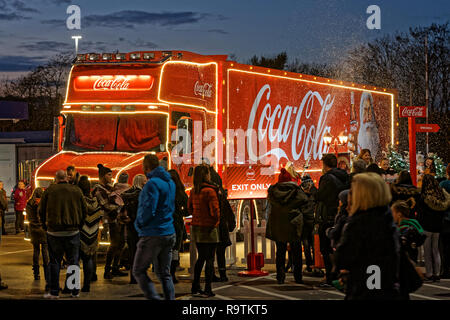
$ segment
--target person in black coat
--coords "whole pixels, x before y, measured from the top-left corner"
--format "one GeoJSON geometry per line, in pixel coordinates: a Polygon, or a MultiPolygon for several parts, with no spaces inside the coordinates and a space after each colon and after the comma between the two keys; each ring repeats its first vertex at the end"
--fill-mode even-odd
{"type": "Polygon", "coordinates": [[[333,154],[325,154],[322,159],[324,175],[320,178],[319,187],[317,194],[317,200],[318,204],[316,212],[316,222],[319,226],[318,231],[320,243],[320,249],[325,265],[325,281],[319,285],[322,287],[331,287],[335,276],[332,272],[331,254],[333,253],[330,240],[326,234],[326,230],[334,225],[336,214],[338,213],[339,201],[338,195],[342,191],[349,188],[349,175],[343,170],[337,168],[337,157],[333,154]]]}
{"type": "Polygon", "coordinates": [[[229,234],[231,232],[236,228],[236,219],[234,213],[223,189],[219,189],[220,220],[219,225],[219,242],[216,249],[216,255],[219,274],[220,278],[213,274],[213,282],[227,282],[228,280],[226,273],[226,261],[225,252],[227,247],[232,245],[232,243],[229,234]]]}
{"type": "MultiPolygon", "coordinates": [[[[124,202],[128,219],[126,226],[127,230],[127,246],[128,244],[131,265],[130,266],[130,270],[132,270],[135,256],[137,248],[137,242],[139,241],[139,237],[134,225],[137,213],[138,207],[138,202],[140,193],[147,180],[146,176],[142,174],[139,174],[134,177],[132,187],[121,194],[121,196],[124,202]]],[[[130,274],[130,284],[138,284],[131,271],[130,274]]]]}
{"type": "Polygon", "coordinates": [[[349,212],[349,220],[345,227],[341,238],[334,254],[334,259],[336,271],[340,271],[343,280],[347,300],[365,300],[400,299],[400,239],[399,232],[394,222],[392,214],[389,208],[391,197],[388,187],[380,175],[373,173],[362,173],[354,176],[351,188],[351,208],[349,212]]]}
{"type": "Polygon", "coordinates": [[[334,226],[327,230],[327,236],[330,238],[332,247],[335,249],[340,240],[344,227],[348,220],[348,197],[350,189],[342,191],[339,195],[340,205],[338,214],[336,215],[335,222],[334,226]]]}
{"type": "Polygon", "coordinates": [[[220,278],[213,274],[212,281],[215,282],[227,282],[228,280],[226,273],[226,260],[225,253],[227,247],[232,245],[229,233],[235,229],[236,225],[236,219],[222,184],[222,180],[220,176],[213,167],[209,164],[209,160],[205,158],[202,159],[204,165],[208,167],[211,179],[210,183],[217,187],[220,210],[219,235],[219,242],[216,249],[216,255],[220,278]]]}
{"type": "Polygon", "coordinates": [[[296,283],[303,283],[302,278],[302,260],[301,239],[303,228],[303,213],[308,203],[308,198],[301,188],[296,182],[292,181],[293,177],[283,167],[278,178],[278,183],[269,187],[268,192],[268,200],[270,204],[270,211],[266,227],[266,238],[276,242],[276,258],[277,280],[279,284],[283,284],[285,279],[285,274],[286,252],[288,243],[290,244],[294,277],[296,283]]]}
{"type": "MultiPolygon", "coordinates": [[[[39,203],[44,191],[42,188],[36,188],[33,192],[32,196],[27,203],[26,211],[30,225],[30,232],[31,242],[33,246],[33,271],[35,280],[40,280],[40,273],[39,271],[40,267],[39,258],[41,252],[42,254],[43,265],[45,280],[48,281],[48,273],[49,257],[48,250],[47,237],[46,233],[43,228],[41,220],[38,214],[38,209],[39,203]]],[[[48,282],[46,287],[48,289],[48,282]]]]}
{"type": "Polygon", "coordinates": [[[305,255],[306,271],[311,273],[314,266],[314,245],[313,236],[316,202],[315,198],[316,198],[317,189],[314,185],[313,181],[309,175],[305,175],[305,176],[301,178],[301,187],[308,199],[306,204],[303,208],[303,223],[302,240],[303,250],[305,255]]]}
{"type": "Polygon", "coordinates": [[[181,249],[183,242],[183,236],[185,232],[184,217],[188,216],[189,214],[187,207],[188,201],[188,197],[185,191],[185,188],[179,176],[178,172],[172,169],[168,171],[171,177],[174,182],[176,187],[175,204],[175,210],[173,214],[173,222],[176,234],[176,241],[172,253],[172,260],[170,270],[171,275],[174,283],[178,283],[178,281],[175,274],[177,266],[179,266],[179,253],[181,249]]]}
{"type": "Polygon", "coordinates": [[[439,244],[440,232],[442,231],[444,214],[450,209],[450,195],[443,189],[439,185],[436,179],[431,175],[425,174],[422,181],[422,187],[420,197],[416,209],[418,214],[417,219],[424,230],[424,232],[427,237],[424,244],[424,256],[426,273],[425,278],[426,281],[440,281],[441,263],[441,255],[439,251],[439,244]]]}

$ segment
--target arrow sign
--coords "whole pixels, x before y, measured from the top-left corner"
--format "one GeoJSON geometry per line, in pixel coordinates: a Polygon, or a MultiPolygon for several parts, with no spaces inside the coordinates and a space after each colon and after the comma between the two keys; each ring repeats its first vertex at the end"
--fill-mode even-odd
{"type": "Polygon", "coordinates": [[[438,132],[440,128],[438,124],[416,124],[416,132],[438,132]]]}

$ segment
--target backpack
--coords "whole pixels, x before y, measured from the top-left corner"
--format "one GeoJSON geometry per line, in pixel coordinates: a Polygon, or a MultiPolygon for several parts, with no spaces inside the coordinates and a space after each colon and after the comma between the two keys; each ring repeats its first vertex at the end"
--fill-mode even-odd
{"type": "Polygon", "coordinates": [[[409,219],[404,222],[401,229],[401,238],[403,243],[407,246],[415,249],[423,245],[426,239],[426,235],[425,235],[423,230],[419,223],[414,220],[409,219]]]}

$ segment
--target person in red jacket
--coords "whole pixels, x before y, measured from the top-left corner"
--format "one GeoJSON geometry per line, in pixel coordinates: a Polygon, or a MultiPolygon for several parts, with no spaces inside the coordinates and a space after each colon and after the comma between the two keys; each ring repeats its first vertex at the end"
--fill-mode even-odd
{"type": "Polygon", "coordinates": [[[208,166],[200,165],[195,168],[193,180],[194,187],[191,192],[188,202],[188,212],[192,215],[191,232],[191,239],[196,245],[198,253],[198,257],[194,269],[194,279],[192,285],[191,293],[195,294],[199,293],[208,297],[214,296],[211,286],[214,270],[214,260],[216,247],[219,242],[219,232],[218,228],[220,220],[220,213],[219,202],[217,194],[217,188],[210,183],[210,175],[208,166]],[[200,274],[206,261],[205,274],[205,291],[200,290],[200,274]]]}
{"type": "Polygon", "coordinates": [[[23,211],[25,210],[27,203],[28,198],[25,184],[23,180],[19,180],[17,189],[14,191],[13,195],[15,204],[14,207],[16,215],[16,220],[15,225],[16,233],[17,235],[20,231],[24,231],[24,224],[23,211]]]}

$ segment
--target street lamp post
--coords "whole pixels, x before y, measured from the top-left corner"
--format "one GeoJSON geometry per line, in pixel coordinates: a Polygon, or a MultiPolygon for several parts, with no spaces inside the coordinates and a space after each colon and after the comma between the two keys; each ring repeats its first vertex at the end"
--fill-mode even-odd
{"type": "Polygon", "coordinates": [[[323,137],[324,143],[328,146],[326,147],[334,146],[334,148],[335,154],[337,159],[338,157],[338,146],[345,146],[348,142],[348,135],[343,130],[337,137],[333,136],[330,132],[327,132],[323,137]]]}
{"type": "Polygon", "coordinates": [[[78,43],[79,39],[82,39],[82,36],[80,35],[75,35],[77,36],[72,36],[72,39],[76,40],[75,41],[75,53],[77,56],[78,52],[78,43]]]}

